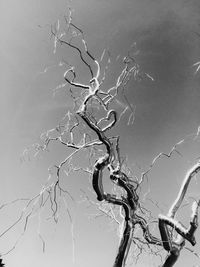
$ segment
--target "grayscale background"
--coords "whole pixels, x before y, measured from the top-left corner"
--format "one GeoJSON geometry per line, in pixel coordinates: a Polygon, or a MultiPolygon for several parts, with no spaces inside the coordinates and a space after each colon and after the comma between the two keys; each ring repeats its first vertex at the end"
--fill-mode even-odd
{"type": "MultiPolygon", "coordinates": [[[[194,63],[200,60],[200,2],[196,0],[185,1],[180,0],[76,0],[69,2],[62,0],[0,0],[0,147],[0,205],[18,198],[32,197],[40,191],[48,176],[48,167],[62,159],[65,151],[59,147],[52,145],[50,151],[37,157],[26,155],[26,160],[20,160],[24,149],[39,141],[40,134],[46,130],[53,128],[71,105],[70,99],[65,96],[65,92],[61,90],[54,95],[52,90],[63,81],[63,68],[59,68],[58,63],[64,59],[78,65],[79,60],[75,52],[68,49],[59,49],[57,54],[53,54],[53,41],[50,37],[50,25],[62,19],[69,5],[75,10],[73,14],[74,22],[84,30],[90,51],[99,59],[104,49],[109,49],[111,56],[110,70],[107,79],[108,86],[112,86],[122,68],[121,61],[134,41],[140,51],[136,58],[143,71],[151,75],[155,81],[146,78],[139,82],[131,81],[126,90],[130,102],[136,106],[135,121],[133,125],[127,126],[127,117],[125,116],[119,128],[121,135],[121,153],[127,155],[130,166],[137,172],[147,169],[156,155],[161,152],[169,153],[174,144],[187,136],[187,141],[180,148],[182,157],[175,153],[171,159],[160,160],[153,169],[144,186],[144,190],[152,200],[160,203],[161,210],[154,208],[155,214],[166,213],[175,197],[186,171],[200,154],[200,146],[198,141],[192,141],[189,135],[196,132],[200,123],[200,73],[195,74],[194,63]]],[[[118,244],[117,227],[104,217],[96,217],[94,208],[88,203],[83,201],[81,188],[86,192],[90,186],[87,177],[79,175],[66,178],[65,185],[77,201],[73,203],[69,200],[68,204],[73,219],[75,246],[73,263],[73,250],[70,220],[64,207],[58,225],[47,219],[50,214],[48,206],[30,220],[25,234],[11,253],[3,257],[7,267],[55,267],[89,267],[112,266],[118,244]],[[46,242],[46,249],[44,254],[38,232],[39,230],[46,242]]],[[[0,210],[0,234],[18,218],[24,205],[23,201],[0,210]]],[[[4,253],[11,249],[23,230],[23,222],[0,238],[0,253],[4,253]]],[[[199,260],[184,250],[176,266],[200,266],[199,260]]],[[[138,260],[137,267],[157,266],[159,261],[146,253],[138,260]]],[[[187,196],[197,196],[200,189],[200,182],[194,181],[187,196]]],[[[182,214],[183,221],[188,224],[189,206],[182,214]]],[[[198,229],[196,238],[200,241],[200,233],[198,229]]],[[[95,201],[95,196],[89,191],[92,197],[95,201]]],[[[196,249],[200,249],[200,244],[196,249]]]]}

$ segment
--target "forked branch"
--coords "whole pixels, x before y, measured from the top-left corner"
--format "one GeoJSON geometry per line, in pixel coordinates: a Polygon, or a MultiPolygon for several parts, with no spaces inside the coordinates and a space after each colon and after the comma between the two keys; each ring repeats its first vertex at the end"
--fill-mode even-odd
{"type": "Polygon", "coordinates": [[[177,197],[174,202],[170,208],[167,216],[159,215],[159,228],[161,236],[164,249],[168,252],[167,257],[162,267],[169,267],[173,266],[178,259],[181,251],[185,244],[185,240],[189,241],[193,247],[196,243],[194,234],[198,226],[198,209],[200,204],[199,200],[194,202],[192,206],[192,213],[191,217],[190,226],[187,228],[174,218],[183,201],[189,185],[192,179],[200,170],[200,162],[196,163],[188,172],[182,184],[179,192],[177,197]],[[173,237],[173,230],[175,230],[178,234],[175,240],[173,237]]]}

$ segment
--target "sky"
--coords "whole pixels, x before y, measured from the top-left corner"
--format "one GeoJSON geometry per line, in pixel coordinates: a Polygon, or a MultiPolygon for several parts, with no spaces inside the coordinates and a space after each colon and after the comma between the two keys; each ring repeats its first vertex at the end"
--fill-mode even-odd
{"type": "MultiPolygon", "coordinates": [[[[194,63],[200,61],[200,3],[196,0],[185,1],[181,0],[81,0],[66,1],[38,0],[0,0],[0,79],[1,83],[0,96],[0,116],[1,120],[0,143],[1,150],[0,157],[1,174],[0,205],[21,198],[30,198],[38,193],[48,178],[48,167],[60,161],[67,152],[59,146],[53,145],[47,153],[34,157],[32,152],[21,160],[23,151],[38,141],[41,133],[56,126],[71,104],[69,97],[62,89],[55,94],[53,89],[63,82],[63,69],[58,66],[62,59],[79,66],[79,59],[75,53],[62,47],[54,54],[53,40],[50,34],[50,26],[63,18],[70,5],[73,11],[74,22],[84,30],[90,51],[99,59],[105,47],[111,54],[111,63],[106,82],[107,86],[112,86],[122,68],[122,59],[135,41],[139,52],[136,58],[142,70],[152,76],[154,80],[146,78],[139,82],[132,80],[127,87],[126,93],[129,100],[136,108],[134,125],[127,125],[128,114],[124,116],[120,125],[116,130],[121,136],[121,153],[127,156],[129,165],[136,174],[147,169],[156,155],[161,152],[169,153],[174,144],[185,138],[185,142],[179,148],[182,156],[174,154],[171,159],[163,159],[155,164],[141,193],[143,200],[151,194],[151,200],[159,203],[160,209],[156,210],[146,199],[146,204],[157,214],[162,211],[166,213],[176,194],[187,170],[195,163],[200,151],[198,138],[193,140],[191,134],[196,133],[200,122],[200,90],[200,73],[195,74],[194,63]]],[[[97,212],[93,206],[84,200],[83,190],[94,200],[87,177],[79,174],[67,178],[62,181],[77,201],[65,200],[72,216],[75,248],[73,258],[72,225],[65,207],[62,207],[59,223],[55,224],[50,218],[50,210],[49,205],[30,220],[26,232],[12,252],[3,257],[7,267],[52,267],[56,265],[73,267],[112,266],[118,244],[117,227],[103,216],[96,216],[97,212]],[[44,254],[38,233],[38,229],[45,241],[46,246],[44,254]]],[[[0,209],[0,216],[2,223],[0,227],[0,253],[4,254],[11,249],[23,231],[23,221],[6,234],[1,235],[19,216],[25,204],[23,200],[0,209]]],[[[200,262],[186,250],[176,266],[200,266],[200,262]]],[[[157,260],[145,253],[136,266],[157,266],[157,260]]],[[[197,178],[190,188],[188,195],[198,197],[200,186],[197,178]]],[[[189,207],[187,206],[183,212],[181,219],[188,221],[189,207]]],[[[199,252],[200,246],[196,246],[199,252]]]]}

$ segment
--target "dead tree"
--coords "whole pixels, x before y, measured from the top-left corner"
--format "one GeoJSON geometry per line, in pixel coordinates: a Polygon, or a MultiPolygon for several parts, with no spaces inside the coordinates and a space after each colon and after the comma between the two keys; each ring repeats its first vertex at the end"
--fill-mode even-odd
{"type": "MultiPolygon", "coordinates": [[[[145,173],[142,176],[140,180],[136,179],[131,179],[123,169],[123,165],[120,154],[119,141],[120,136],[114,136],[109,134],[119,121],[119,115],[116,110],[110,107],[112,103],[118,96],[119,90],[123,90],[132,75],[136,78],[141,78],[141,72],[139,66],[130,54],[123,59],[124,67],[118,78],[115,85],[108,89],[103,88],[103,83],[105,76],[101,74],[100,62],[89,52],[84,36],[83,32],[80,28],[73,24],[70,16],[69,22],[66,20],[68,28],[68,32],[76,30],[76,37],[79,37],[82,44],[81,48],[73,43],[73,37],[69,40],[64,39],[62,34],[59,35],[57,31],[52,30],[56,43],[59,43],[77,51],[82,62],[88,70],[91,78],[87,84],[77,82],[77,75],[74,67],[70,67],[64,74],[64,79],[71,87],[72,93],[74,88],[80,89],[80,94],[76,103],[75,115],[82,119],[87,127],[96,135],[96,140],[88,143],[84,139],[84,146],[97,146],[101,145],[104,149],[104,155],[96,160],[92,172],[92,185],[98,201],[120,206],[123,210],[124,216],[124,228],[115,261],[113,266],[118,267],[125,266],[126,260],[133,240],[134,232],[136,225],[140,226],[143,232],[143,236],[149,245],[162,246],[168,253],[167,257],[162,267],[169,267],[174,265],[178,258],[186,240],[194,246],[196,242],[194,234],[198,226],[198,213],[199,201],[193,204],[190,226],[187,228],[175,219],[175,215],[181,205],[192,177],[200,171],[200,163],[197,163],[188,173],[181,187],[180,191],[167,216],[159,215],[158,224],[161,236],[161,240],[152,235],[149,230],[148,223],[140,213],[140,202],[138,193],[138,189],[142,183],[145,173]],[[121,189],[121,196],[106,192],[104,188],[103,179],[105,168],[109,173],[108,177],[115,185],[121,189]],[[91,114],[90,109],[95,101],[98,109],[103,111],[104,115],[99,119],[93,114],[91,114]],[[107,123],[102,126],[102,122],[107,123]],[[177,235],[173,234],[175,230],[177,235]]],[[[79,149],[80,147],[71,142],[65,145],[79,149]]],[[[59,182],[59,177],[60,165],[57,172],[57,177],[59,182]]],[[[63,142],[62,135],[58,141],[63,142]]],[[[126,106],[130,109],[130,103],[126,106]]]]}
{"type": "MultiPolygon", "coordinates": [[[[65,71],[64,76],[65,81],[71,88],[72,96],[74,88],[78,88],[80,91],[78,97],[74,98],[75,103],[74,116],[80,119],[84,122],[91,134],[96,136],[95,140],[88,141],[85,133],[81,145],[73,143],[73,131],[79,124],[79,119],[77,124],[72,126],[70,130],[71,136],[70,142],[64,141],[62,137],[63,133],[56,139],[63,144],[76,150],[83,148],[99,146],[103,147],[103,157],[97,158],[92,169],[92,185],[98,201],[120,206],[123,210],[123,221],[124,228],[113,267],[118,267],[125,266],[126,260],[133,240],[134,230],[137,224],[141,227],[144,237],[149,244],[160,245],[162,244],[161,240],[153,236],[149,230],[148,223],[144,217],[140,216],[140,206],[139,197],[137,192],[143,180],[131,179],[123,169],[123,164],[120,152],[119,141],[120,137],[108,134],[119,122],[121,118],[115,109],[111,108],[112,104],[117,98],[120,90],[123,90],[132,76],[136,79],[141,79],[142,75],[148,75],[141,72],[139,66],[133,57],[129,53],[123,60],[124,67],[117,79],[116,84],[112,87],[108,89],[103,89],[103,83],[105,78],[105,74],[102,75],[99,61],[92,55],[88,49],[83,32],[80,28],[73,24],[71,18],[67,21],[67,32],[73,32],[73,36],[68,41],[63,33],[59,34],[56,28],[52,29],[52,34],[55,39],[55,44],[65,45],[69,48],[74,49],[79,55],[81,61],[89,71],[90,78],[87,84],[77,82],[77,75],[75,67],[71,66],[65,71]],[[120,196],[105,191],[104,187],[103,178],[105,169],[109,174],[107,178],[111,180],[113,184],[119,188],[120,196]],[[99,118],[95,114],[90,112],[93,105],[96,105],[99,111],[105,115],[99,118]],[[81,44],[80,47],[73,43],[74,36],[80,39],[81,44]]],[[[62,166],[66,163],[65,159],[57,168],[57,184],[59,184],[60,171],[62,166]]],[[[46,146],[56,138],[46,137],[46,146]]],[[[127,105],[126,109],[132,110],[131,116],[134,116],[131,105],[127,101],[127,105]]]]}
{"type": "MultiPolygon", "coordinates": [[[[143,237],[149,245],[158,246],[162,247],[169,253],[162,267],[172,267],[177,260],[186,241],[190,242],[193,246],[196,243],[194,235],[198,225],[198,221],[197,216],[198,212],[199,202],[194,202],[190,226],[187,228],[175,219],[175,215],[179,208],[183,200],[192,177],[200,171],[200,163],[197,163],[188,173],[184,181],[177,198],[173,204],[167,216],[159,215],[158,221],[158,225],[161,235],[161,239],[154,236],[149,229],[149,223],[141,213],[141,206],[138,191],[147,172],[142,174],[141,179],[131,178],[124,169],[119,144],[120,136],[115,136],[111,133],[114,128],[119,122],[121,117],[113,106],[114,101],[118,98],[120,89],[124,93],[125,88],[132,76],[136,79],[140,79],[147,74],[142,72],[139,66],[133,57],[129,53],[123,60],[124,67],[118,77],[114,86],[108,89],[104,88],[105,73],[102,74],[100,63],[91,53],[88,48],[83,31],[72,22],[71,13],[69,19],[65,18],[67,30],[65,33],[59,33],[59,27],[52,27],[52,34],[54,38],[55,50],[58,43],[59,44],[77,52],[90,77],[87,83],[82,83],[77,81],[77,72],[74,66],[69,65],[64,74],[64,79],[66,83],[59,87],[70,86],[71,94],[75,105],[73,111],[66,113],[67,125],[60,125],[54,129],[60,134],[56,137],[51,137],[50,131],[45,134],[45,144],[43,149],[47,148],[50,142],[57,141],[70,148],[74,148],[75,152],[85,149],[100,147],[103,151],[103,156],[97,157],[91,169],[92,185],[94,191],[99,202],[106,202],[113,205],[120,206],[123,211],[123,232],[113,267],[121,267],[125,265],[134,237],[134,232],[136,225],[142,229],[143,237]],[[106,178],[111,180],[114,186],[118,188],[118,194],[114,194],[105,190],[103,179],[104,175],[108,176],[106,178]],[[75,144],[74,131],[80,127],[81,123],[84,123],[85,131],[79,142],[75,144]],[[72,117],[77,121],[71,125],[72,117]],[[98,113],[94,113],[94,107],[98,109],[98,113]],[[79,40],[79,46],[73,39],[79,40]],[[68,140],[66,140],[66,134],[68,134],[68,140]]],[[[63,161],[56,168],[56,182],[53,187],[54,193],[54,205],[55,203],[54,216],[57,212],[56,191],[58,188],[62,191],[59,183],[61,168],[73,157],[73,153],[63,161]]],[[[131,109],[131,116],[134,116],[132,107],[127,100],[127,105],[123,112],[131,109]]],[[[155,162],[161,155],[160,155],[153,161],[155,162]]]]}
{"type": "MultiPolygon", "coordinates": [[[[64,78],[65,82],[56,88],[68,88],[72,98],[74,105],[72,110],[66,112],[65,116],[57,126],[41,135],[44,144],[35,145],[36,153],[47,150],[50,143],[57,142],[74,151],[57,165],[52,167],[56,170],[54,182],[51,181],[52,176],[51,169],[47,182],[43,187],[40,193],[28,201],[18,220],[1,234],[1,236],[7,232],[25,217],[25,223],[23,235],[26,229],[29,219],[33,213],[44,207],[49,200],[52,212],[52,216],[57,222],[58,206],[59,197],[63,194],[71,195],[61,186],[61,171],[67,167],[67,175],[72,171],[83,170],[91,175],[91,185],[95,193],[98,203],[108,203],[109,205],[119,207],[122,212],[123,227],[120,241],[113,267],[124,267],[132,244],[137,241],[134,232],[136,228],[140,228],[142,233],[140,240],[149,247],[157,247],[162,248],[168,252],[167,256],[162,266],[167,267],[173,266],[178,259],[181,250],[184,246],[186,241],[190,242],[194,246],[196,242],[194,234],[198,226],[198,214],[199,200],[193,204],[190,226],[187,228],[178,221],[175,216],[183,201],[192,177],[198,173],[200,169],[199,161],[187,174],[176,200],[172,205],[167,215],[160,215],[157,222],[161,238],[157,237],[149,229],[150,222],[144,212],[139,196],[139,192],[144,179],[155,163],[162,156],[170,157],[173,152],[176,151],[176,147],[182,143],[181,141],[175,145],[169,154],[161,153],[154,159],[149,169],[145,172],[139,178],[131,176],[129,171],[124,165],[123,157],[120,154],[120,136],[114,134],[113,130],[120,122],[121,118],[125,112],[130,112],[129,123],[134,117],[134,109],[126,97],[125,88],[132,77],[137,80],[145,77],[153,79],[150,75],[141,71],[140,67],[133,56],[130,52],[124,57],[122,70],[118,76],[114,85],[109,88],[105,88],[104,84],[106,76],[107,64],[102,72],[101,61],[94,57],[89,50],[84,36],[84,32],[72,22],[71,11],[70,12],[69,18],[65,18],[65,32],[61,32],[59,22],[54,28],[53,26],[51,32],[54,39],[54,44],[55,52],[58,44],[77,53],[81,63],[88,72],[87,82],[83,83],[78,81],[78,74],[75,67],[63,61],[59,65],[66,68],[64,74],[64,78]],[[77,154],[84,150],[90,154],[90,168],[77,168],[72,165],[72,160],[77,154]],[[116,107],[120,100],[120,94],[124,99],[126,104],[120,114],[117,111],[116,107]],[[105,188],[105,183],[106,179],[111,181],[116,191],[107,192],[105,188]]],[[[43,245],[43,249],[45,249],[45,242],[40,234],[43,245]]],[[[102,59],[105,53],[103,53],[101,59],[102,59]]]]}

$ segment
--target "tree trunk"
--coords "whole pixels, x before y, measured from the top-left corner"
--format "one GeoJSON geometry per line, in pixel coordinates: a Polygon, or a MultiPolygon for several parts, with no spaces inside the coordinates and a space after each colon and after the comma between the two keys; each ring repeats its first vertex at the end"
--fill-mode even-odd
{"type": "Polygon", "coordinates": [[[126,259],[131,245],[133,232],[134,228],[133,224],[129,221],[131,220],[126,220],[126,223],[122,238],[121,239],[120,244],[119,246],[117,255],[113,267],[124,267],[125,265],[126,259]]]}
{"type": "Polygon", "coordinates": [[[179,257],[180,253],[179,249],[177,248],[173,248],[169,253],[167,256],[167,257],[164,264],[163,263],[162,267],[170,267],[174,266],[174,265],[179,257]]]}

